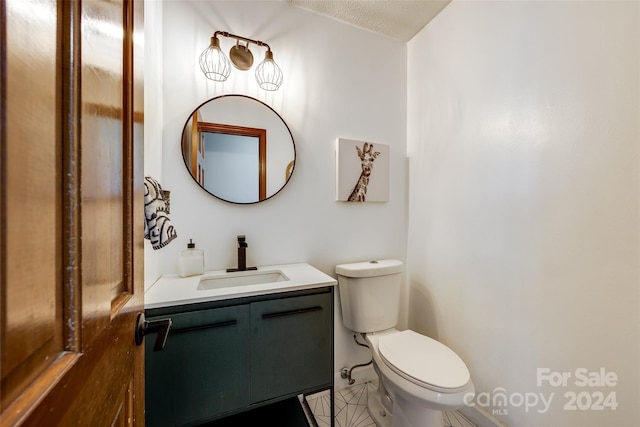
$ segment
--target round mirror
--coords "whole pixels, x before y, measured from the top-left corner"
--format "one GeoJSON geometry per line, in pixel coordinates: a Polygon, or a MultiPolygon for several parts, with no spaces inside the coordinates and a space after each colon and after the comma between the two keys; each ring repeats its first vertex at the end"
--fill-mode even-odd
{"type": "Polygon", "coordinates": [[[295,164],[295,145],[290,130],[282,118],[271,107],[256,99],[242,95],[223,95],[209,100],[197,107],[188,118],[183,130],[181,144],[184,162],[191,176],[205,190],[221,200],[241,204],[256,203],[272,197],[284,187],[291,177],[295,164]]]}

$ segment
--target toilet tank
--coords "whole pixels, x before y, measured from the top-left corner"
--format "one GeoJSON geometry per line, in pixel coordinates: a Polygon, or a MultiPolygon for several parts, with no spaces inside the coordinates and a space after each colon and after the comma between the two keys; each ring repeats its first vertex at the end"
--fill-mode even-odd
{"type": "Polygon", "coordinates": [[[393,327],[397,324],[400,302],[400,294],[403,265],[401,261],[389,259],[371,261],[337,265],[335,270],[338,277],[339,292],[344,326],[354,332],[365,333],[385,330],[393,327]]]}

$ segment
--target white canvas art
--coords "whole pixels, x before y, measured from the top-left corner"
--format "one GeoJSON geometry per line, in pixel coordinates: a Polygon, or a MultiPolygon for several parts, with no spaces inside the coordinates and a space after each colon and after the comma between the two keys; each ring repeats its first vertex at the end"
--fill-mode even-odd
{"type": "Polygon", "coordinates": [[[336,197],[338,201],[369,202],[389,202],[389,157],[390,151],[388,145],[383,144],[338,138],[336,142],[336,197]]]}

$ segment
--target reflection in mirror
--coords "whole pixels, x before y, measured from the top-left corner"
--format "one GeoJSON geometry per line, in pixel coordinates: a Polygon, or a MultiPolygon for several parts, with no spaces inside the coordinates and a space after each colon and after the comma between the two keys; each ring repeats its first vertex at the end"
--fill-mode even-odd
{"type": "Polygon", "coordinates": [[[184,161],[189,173],[201,187],[219,199],[235,203],[254,203],[270,198],[282,189],[291,177],[295,163],[295,146],[289,128],[279,115],[270,107],[258,100],[242,95],[225,95],[210,100],[199,106],[189,117],[184,127],[181,144],[184,161]]]}

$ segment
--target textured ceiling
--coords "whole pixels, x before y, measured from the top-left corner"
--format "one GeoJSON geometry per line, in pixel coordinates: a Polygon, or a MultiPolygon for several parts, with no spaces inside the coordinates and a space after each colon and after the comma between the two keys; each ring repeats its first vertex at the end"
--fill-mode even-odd
{"type": "Polygon", "coordinates": [[[408,41],[416,34],[452,0],[287,0],[293,5],[340,20],[371,31],[383,34],[397,40],[408,41]]]}

